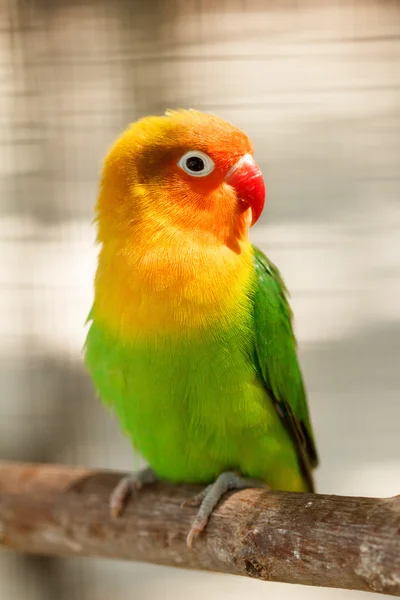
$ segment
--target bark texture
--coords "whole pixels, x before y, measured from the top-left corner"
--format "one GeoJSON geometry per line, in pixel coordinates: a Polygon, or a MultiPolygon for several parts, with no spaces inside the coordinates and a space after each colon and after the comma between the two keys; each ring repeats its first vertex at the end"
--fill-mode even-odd
{"type": "Polygon", "coordinates": [[[199,490],[193,486],[150,485],[139,492],[129,504],[119,520],[113,521],[109,515],[108,503],[110,492],[123,474],[60,466],[0,463],[0,547],[28,553],[57,555],[92,556],[153,563],[183,568],[222,572],[253,577],[265,580],[319,586],[373,591],[400,597],[400,496],[384,499],[288,493],[274,493],[253,489],[227,495],[212,517],[204,535],[196,540],[191,551],[186,548],[186,534],[197,509],[188,507],[181,508],[181,503],[199,490]]]}

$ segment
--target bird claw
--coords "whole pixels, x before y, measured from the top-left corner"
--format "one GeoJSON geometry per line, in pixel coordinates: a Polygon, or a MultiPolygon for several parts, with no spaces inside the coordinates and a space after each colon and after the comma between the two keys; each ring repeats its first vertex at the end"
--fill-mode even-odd
{"type": "Polygon", "coordinates": [[[201,518],[196,518],[193,523],[189,532],[186,539],[186,544],[189,549],[192,549],[193,542],[196,537],[203,532],[207,525],[208,521],[208,517],[201,518]]]}
{"type": "Polygon", "coordinates": [[[113,519],[118,519],[121,515],[130,497],[139,490],[146,484],[155,482],[156,478],[153,472],[149,469],[146,469],[122,478],[111,493],[109,505],[111,517],[113,519]]]}
{"type": "Polygon", "coordinates": [[[190,507],[199,507],[207,494],[208,491],[211,486],[207,486],[205,489],[191,497],[188,498],[181,503],[181,508],[190,507]]]}
{"type": "Polygon", "coordinates": [[[110,501],[110,509],[111,517],[115,519],[119,518],[128,500],[134,491],[132,478],[128,477],[125,477],[119,481],[117,485],[114,489],[111,494],[110,501]]]}
{"type": "Polygon", "coordinates": [[[183,506],[200,506],[186,540],[188,548],[192,548],[194,539],[204,530],[217,504],[227,491],[232,490],[237,490],[254,487],[265,487],[264,483],[254,479],[246,478],[235,472],[224,472],[219,475],[213,484],[208,486],[198,494],[182,503],[183,506]]]}
{"type": "Polygon", "coordinates": [[[200,504],[201,503],[197,500],[195,495],[194,497],[188,498],[180,503],[180,508],[191,507],[198,507],[200,504]]]}

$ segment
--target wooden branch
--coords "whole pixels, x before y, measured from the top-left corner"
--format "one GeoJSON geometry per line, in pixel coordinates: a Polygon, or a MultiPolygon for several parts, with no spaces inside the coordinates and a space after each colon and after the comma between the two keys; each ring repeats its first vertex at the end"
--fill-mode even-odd
{"type": "Polygon", "coordinates": [[[178,567],[245,575],[265,580],[379,592],[400,597],[400,496],[387,499],[346,497],[306,494],[272,493],[255,489],[230,494],[215,512],[204,535],[196,540],[190,552],[185,545],[185,539],[196,509],[179,506],[198,489],[192,486],[150,485],[139,492],[118,522],[109,518],[108,501],[110,492],[122,474],[58,466],[0,463],[0,547],[31,553],[58,555],[91,556],[140,561],[178,567]]]}

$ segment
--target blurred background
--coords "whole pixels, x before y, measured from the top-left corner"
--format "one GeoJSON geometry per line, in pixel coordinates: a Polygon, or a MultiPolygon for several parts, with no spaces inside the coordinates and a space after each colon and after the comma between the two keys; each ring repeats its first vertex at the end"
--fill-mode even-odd
{"type": "MultiPolygon", "coordinates": [[[[101,161],[110,143],[128,123],[147,113],[162,113],[168,107],[193,107],[214,112],[243,128],[254,140],[257,159],[265,174],[269,201],[261,223],[252,232],[253,239],[279,265],[291,290],[301,357],[321,460],[316,479],[321,493],[388,496],[400,491],[400,2],[369,0],[242,0],[0,0],[0,459],[54,462],[130,470],[135,464],[130,447],[115,422],[96,400],[82,361],[85,319],[91,304],[96,254],[92,221],[101,161]]],[[[119,562],[24,557],[0,554],[0,600],[97,600],[198,598],[301,599],[357,599],[362,593],[306,588],[119,562]]]]}

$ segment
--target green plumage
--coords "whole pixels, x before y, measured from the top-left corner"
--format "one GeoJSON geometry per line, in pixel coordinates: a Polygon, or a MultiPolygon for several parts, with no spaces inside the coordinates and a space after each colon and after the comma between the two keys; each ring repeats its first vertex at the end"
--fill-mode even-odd
{"type": "Polygon", "coordinates": [[[254,246],[254,278],[248,291],[246,311],[233,323],[203,332],[198,338],[183,334],[172,337],[159,336],[152,341],[128,343],[114,338],[103,324],[94,319],[89,331],[86,346],[86,361],[101,399],[114,408],[126,433],[160,478],[173,482],[210,483],[223,471],[237,470],[246,476],[263,480],[273,488],[298,491],[313,489],[312,469],[318,464],[292,327],[291,314],[285,288],[277,268],[254,246]]]}

